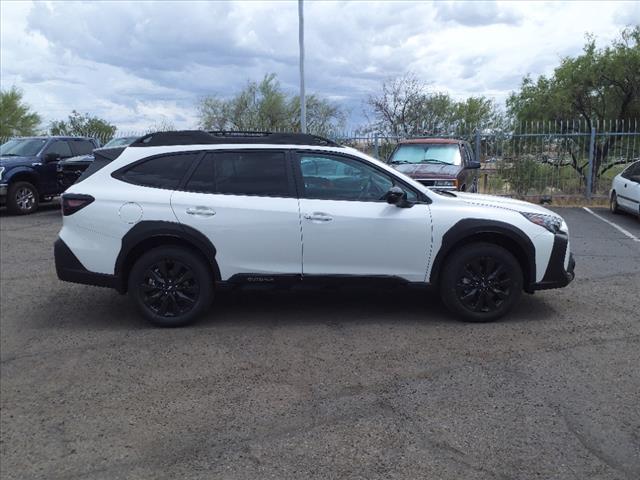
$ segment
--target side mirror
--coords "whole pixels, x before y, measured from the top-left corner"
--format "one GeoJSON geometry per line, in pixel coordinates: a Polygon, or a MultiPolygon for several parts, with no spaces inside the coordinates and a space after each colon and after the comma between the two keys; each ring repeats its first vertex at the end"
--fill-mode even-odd
{"type": "Polygon", "coordinates": [[[59,154],[55,153],[51,152],[53,153],[47,153],[44,158],[44,161],[48,163],[51,162],[57,161],[61,158],[59,154]]]}
{"type": "Polygon", "coordinates": [[[477,169],[481,168],[481,166],[480,162],[476,161],[469,161],[467,164],[466,168],[469,169],[477,169]]]}
{"type": "Polygon", "coordinates": [[[399,207],[405,207],[409,205],[406,199],[407,195],[405,191],[401,188],[397,186],[392,186],[385,195],[385,198],[388,204],[395,205],[399,207]]]}

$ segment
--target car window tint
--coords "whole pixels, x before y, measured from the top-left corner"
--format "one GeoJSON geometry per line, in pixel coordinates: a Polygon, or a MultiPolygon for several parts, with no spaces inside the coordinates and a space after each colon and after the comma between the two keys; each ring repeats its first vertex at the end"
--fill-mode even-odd
{"type": "Polygon", "coordinates": [[[73,154],[69,146],[67,141],[58,140],[53,142],[48,146],[46,150],[46,154],[54,153],[58,155],[62,158],[67,158],[73,156],[73,154]]]}
{"type": "Polygon", "coordinates": [[[124,181],[135,184],[150,187],[169,189],[176,189],[193,162],[199,155],[199,153],[191,153],[187,154],[178,154],[156,157],[135,165],[124,172],[119,178],[124,181]]]}
{"type": "Polygon", "coordinates": [[[203,162],[214,160],[214,192],[224,194],[270,196],[280,196],[285,197],[290,196],[290,191],[285,156],[283,152],[273,151],[255,151],[253,152],[222,152],[209,155],[203,162]]]}
{"type": "Polygon", "coordinates": [[[185,190],[194,192],[215,193],[214,164],[214,155],[207,155],[200,163],[194,171],[190,178],[185,185],[185,190]]]}
{"type": "Polygon", "coordinates": [[[94,148],[95,148],[92,142],[88,140],[77,140],[71,142],[71,146],[74,153],[74,155],[86,155],[91,154],[94,148]]]}
{"type": "MultiPolygon", "coordinates": [[[[303,155],[299,158],[304,187],[304,196],[308,198],[334,200],[367,201],[383,201],[388,190],[395,184],[391,177],[364,163],[349,158],[313,155],[303,155]]],[[[417,201],[417,194],[401,186],[407,193],[409,201],[417,201]]]]}
{"type": "Polygon", "coordinates": [[[632,164],[624,171],[622,176],[627,179],[638,181],[637,177],[640,176],[640,162],[635,162],[637,163],[632,164]]]}

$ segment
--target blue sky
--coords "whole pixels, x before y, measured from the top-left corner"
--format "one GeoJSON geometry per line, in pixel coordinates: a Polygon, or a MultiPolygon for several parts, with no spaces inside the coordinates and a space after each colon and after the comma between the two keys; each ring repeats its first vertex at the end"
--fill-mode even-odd
{"type": "MultiPolygon", "coordinates": [[[[268,72],[276,73],[285,88],[295,93],[298,84],[297,1],[262,2],[140,2],[57,2],[1,1],[0,6],[1,28],[0,61],[0,82],[3,89],[16,85],[23,90],[26,100],[43,116],[45,122],[66,117],[72,109],[97,115],[117,125],[122,130],[143,130],[165,119],[180,128],[191,128],[197,125],[196,104],[205,95],[231,96],[250,79],[259,80],[268,72]]],[[[517,88],[524,74],[549,74],[563,56],[579,54],[587,31],[594,34],[599,44],[609,43],[625,25],[640,24],[640,3],[636,2],[318,2],[306,1],[305,6],[307,90],[333,100],[349,111],[349,123],[353,128],[363,121],[364,100],[378,91],[383,80],[411,71],[434,91],[446,91],[457,98],[484,94],[502,103],[510,91],[517,88]]]]}

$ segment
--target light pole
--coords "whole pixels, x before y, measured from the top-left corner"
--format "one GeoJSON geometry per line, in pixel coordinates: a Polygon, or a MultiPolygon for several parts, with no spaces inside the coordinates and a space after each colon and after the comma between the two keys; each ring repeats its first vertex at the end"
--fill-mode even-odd
{"type": "Polygon", "coordinates": [[[299,31],[299,59],[300,81],[300,123],[301,133],[306,133],[307,130],[306,125],[306,99],[305,94],[304,71],[304,23],[303,0],[298,0],[299,31]]]}

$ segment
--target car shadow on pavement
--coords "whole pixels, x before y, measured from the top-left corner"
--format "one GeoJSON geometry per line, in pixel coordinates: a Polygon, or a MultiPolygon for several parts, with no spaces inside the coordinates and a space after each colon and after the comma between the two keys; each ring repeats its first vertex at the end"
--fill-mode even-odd
{"type": "MultiPolygon", "coordinates": [[[[245,290],[224,291],[217,294],[215,301],[208,313],[194,324],[186,328],[216,328],[233,325],[256,326],[276,323],[280,325],[323,325],[335,328],[350,325],[367,323],[410,324],[424,323],[439,324],[464,324],[447,310],[434,291],[399,287],[394,289],[326,288],[279,290],[245,290]]],[[[106,289],[78,286],[63,293],[59,291],[48,300],[58,305],[55,316],[50,315],[37,321],[41,326],[67,328],[74,330],[124,330],[153,329],[138,312],[129,298],[106,289]],[[84,290],[80,294],[71,290],[84,290]]],[[[544,300],[542,296],[532,296],[524,294],[520,303],[508,316],[497,322],[501,323],[528,322],[554,317],[556,313],[544,300]]],[[[42,312],[52,309],[43,307],[42,312]]]]}

